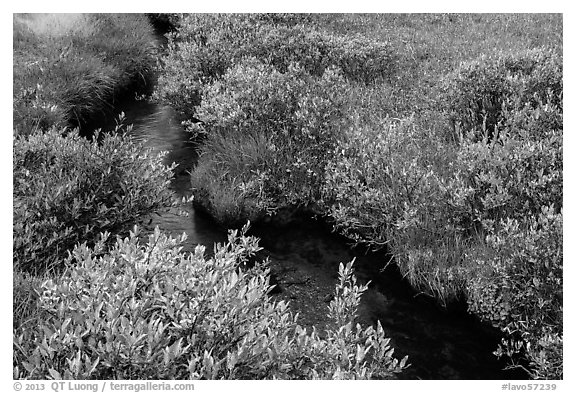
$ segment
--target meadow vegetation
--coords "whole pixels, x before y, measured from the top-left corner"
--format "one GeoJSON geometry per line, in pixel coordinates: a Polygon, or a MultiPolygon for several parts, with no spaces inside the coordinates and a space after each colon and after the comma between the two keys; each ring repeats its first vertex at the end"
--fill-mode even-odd
{"type": "Polygon", "coordinates": [[[153,31],[144,15],[126,14],[119,15],[107,14],[14,14],[13,43],[14,52],[13,73],[14,77],[13,96],[14,129],[17,134],[28,134],[54,126],[59,128],[80,126],[102,114],[111,111],[115,100],[119,99],[122,95],[149,92],[153,84],[156,46],[153,31]]]}
{"type": "Polygon", "coordinates": [[[257,220],[283,209],[301,209],[322,215],[353,242],[390,251],[397,265],[415,287],[446,304],[458,299],[466,300],[470,312],[501,330],[507,336],[495,354],[508,356],[512,367],[519,360],[533,378],[562,378],[562,307],[563,84],[561,15],[470,15],[394,15],[182,15],[169,39],[168,52],[163,62],[155,97],[177,108],[191,136],[203,141],[199,163],[191,175],[197,201],[223,225],[236,225],[248,218],[257,220]],[[203,121],[201,126],[191,121],[195,117],[203,121]]]}
{"type": "MultiPolygon", "coordinates": [[[[144,18],[134,15],[35,14],[31,15],[14,15],[14,98],[13,174],[13,285],[14,337],[36,335],[42,319],[39,302],[43,282],[60,277],[66,269],[70,251],[78,244],[93,246],[101,232],[108,231],[117,234],[127,234],[130,227],[143,216],[174,205],[173,196],[167,189],[174,168],[163,165],[163,155],[150,151],[131,139],[128,128],[120,123],[112,132],[92,134],[89,139],[79,136],[79,130],[73,128],[108,111],[120,95],[149,88],[155,59],[153,55],[153,31],[144,18]]],[[[20,356],[15,352],[15,368],[21,367],[20,356]]]]}
{"type": "Polygon", "coordinates": [[[315,78],[298,65],[292,63],[284,73],[253,58],[247,58],[228,71],[221,79],[206,87],[203,101],[196,113],[204,120],[203,130],[210,130],[203,147],[202,154],[192,176],[192,184],[196,191],[196,201],[204,205],[217,220],[228,224],[257,219],[279,208],[290,208],[320,199],[320,188],[323,183],[328,154],[335,148],[337,136],[342,126],[345,80],[338,71],[327,69],[320,78],[315,78]]]}
{"type": "Polygon", "coordinates": [[[180,246],[186,235],[178,239],[168,238],[157,229],[146,244],[141,244],[136,230],[124,239],[119,238],[103,256],[107,233],[92,248],[82,244],[75,248],[70,257],[76,261],[62,276],[44,282],[38,299],[39,327],[25,330],[14,338],[15,356],[14,378],[65,379],[359,379],[390,378],[405,368],[406,358],[400,361],[396,359],[381,326],[363,328],[354,322],[361,295],[368,287],[356,285],[351,264],[340,266],[336,295],[328,310],[334,325],[321,336],[314,330],[308,331],[297,324],[297,318],[283,301],[275,302],[270,298],[269,270],[264,263],[247,270],[238,265],[259,250],[256,239],[245,236],[246,226],[242,232],[231,231],[226,245],[218,245],[212,258],[205,257],[203,246],[197,246],[193,253],[182,253],[180,246]]]}
{"type": "Polygon", "coordinates": [[[155,90],[155,95],[175,108],[187,120],[195,113],[208,86],[221,78],[244,58],[251,57],[271,66],[280,73],[286,73],[292,63],[297,62],[301,68],[313,77],[321,77],[329,67],[338,67],[344,77],[367,84],[389,79],[395,75],[397,63],[395,53],[387,42],[376,41],[363,36],[345,37],[328,34],[300,24],[309,20],[310,16],[281,15],[277,16],[252,14],[234,15],[207,14],[203,15],[190,15],[179,21],[177,31],[171,34],[167,56],[163,61],[163,71],[159,77],[159,89],[155,90]]]}
{"type": "Polygon", "coordinates": [[[21,271],[37,273],[60,268],[63,260],[74,245],[92,238],[98,233],[106,231],[118,232],[139,217],[149,212],[158,210],[172,203],[172,195],[167,188],[174,168],[163,165],[163,155],[154,153],[133,142],[119,128],[98,142],[98,135],[90,141],[73,132],[64,137],[55,129],[33,134],[25,138],[16,138],[14,142],[13,168],[14,229],[14,267],[21,271]]]}
{"type": "MultiPolygon", "coordinates": [[[[391,378],[405,368],[407,359],[397,360],[381,326],[365,327],[356,324],[358,304],[366,286],[356,284],[352,264],[341,265],[334,299],[326,309],[334,323],[325,333],[301,327],[286,303],[273,301],[270,296],[269,271],[265,262],[246,269],[246,261],[259,250],[256,239],[246,236],[247,226],[240,232],[231,232],[227,243],[217,245],[210,258],[199,245],[192,254],[180,250],[185,237],[172,240],[156,229],[145,244],[135,222],[147,215],[177,204],[168,188],[174,167],[163,164],[163,154],[146,149],[130,137],[130,129],[121,124],[109,132],[96,132],[86,138],[75,128],[111,109],[123,95],[146,93],[154,80],[155,46],[152,27],[142,15],[14,15],[14,72],[13,203],[14,207],[13,310],[13,376],[17,379],[346,379],[391,378]]],[[[205,92],[216,104],[226,96],[227,103],[218,108],[206,106],[205,114],[211,127],[233,136],[228,127],[251,128],[253,140],[279,144],[279,151],[301,158],[300,166],[310,165],[309,157],[316,157],[316,173],[295,167],[296,179],[309,187],[286,196],[288,202],[317,198],[325,161],[321,154],[333,144],[329,125],[339,121],[338,109],[329,110],[338,101],[328,91],[344,85],[340,72],[327,67],[318,82],[297,64],[288,64],[284,73],[252,57],[221,76],[236,86],[231,87],[214,79],[205,92]],[[293,139],[270,131],[233,110],[233,106],[248,103],[261,93],[269,95],[241,109],[248,112],[278,106],[277,122],[310,125],[293,139]],[[270,87],[255,91],[243,90],[255,82],[270,83],[270,87]],[[277,87],[280,82],[292,85],[296,91],[287,94],[277,87]],[[316,141],[319,147],[302,152],[306,140],[316,141]],[[244,93],[246,102],[236,99],[244,93]]],[[[213,147],[222,151],[221,166],[204,161],[205,177],[196,175],[210,197],[227,182],[209,184],[212,174],[219,175],[226,166],[227,149],[243,145],[232,143],[213,147]]],[[[289,24],[290,16],[270,16],[262,18],[289,24]]],[[[249,150],[242,169],[253,167],[249,150]]],[[[260,185],[244,184],[251,195],[260,185]]],[[[295,180],[288,179],[286,189],[293,190],[295,180]]],[[[293,166],[283,166],[278,171],[290,170],[293,166]]],[[[179,21],[169,16],[168,23],[179,21]]]]}
{"type": "Polygon", "coordinates": [[[259,249],[256,240],[237,230],[208,257],[201,246],[191,253],[181,252],[181,239],[169,239],[158,230],[143,242],[137,228],[128,232],[137,219],[175,204],[167,188],[174,168],[163,164],[163,155],[142,148],[120,124],[113,132],[84,138],[74,128],[110,110],[123,95],[149,93],[156,78],[157,50],[150,22],[171,28],[153,97],[175,108],[193,139],[201,142],[201,156],[191,175],[196,204],[207,211],[222,225],[234,227],[287,212],[303,211],[322,216],[353,243],[390,251],[394,262],[415,288],[447,305],[456,300],[466,300],[469,312],[502,331],[506,338],[494,352],[527,369],[532,379],[563,377],[563,170],[562,15],[465,14],[405,15],[259,14],[225,15],[14,15],[14,193],[14,377],[50,379],[165,379],[198,378],[233,379],[392,378],[407,365],[395,357],[381,326],[362,327],[355,324],[359,298],[367,287],[356,284],[351,264],[341,266],[329,312],[334,324],[322,334],[301,327],[286,303],[272,301],[266,262],[247,270],[245,262],[259,249]]]}

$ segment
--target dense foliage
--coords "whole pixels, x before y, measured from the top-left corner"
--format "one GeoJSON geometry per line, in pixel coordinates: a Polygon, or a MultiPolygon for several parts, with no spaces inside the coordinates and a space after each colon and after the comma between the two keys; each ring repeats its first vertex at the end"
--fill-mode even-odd
{"type": "Polygon", "coordinates": [[[163,60],[163,70],[156,93],[157,97],[170,104],[182,114],[185,119],[192,117],[203,96],[205,87],[215,80],[219,79],[245,57],[253,57],[264,63],[272,65],[280,72],[286,72],[292,63],[298,62],[302,68],[310,74],[319,77],[330,67],[337,66],[346,78],[364,83],[372,83],[391,79],[396,71],[396,56],[391,46],[385,42],[376,41],[360,35],[353,38],[322,32],[305,26],[310,17],[306,15],[278,16],[271,15],[193,14],[181,19],[178,31],[171,36],[169,55],[163,60]]]}
{"type": "Polygon", "coordinates": [[[156,51],[152,27],[144,16],[133,14],[65,14],[35,15],[14,15],[14,33],[13,37],[14,57],[13,69],[14,73],[13,99],[14,103],[14,128],[17,133],[29,134],[38,129],[45,130],[51,127],[79,126],[95,116],[111,109],[114,98],[127,93],[142,93],[150,90],[156,61],[154,55],[156,51]]]}
{"type": "Polygon", "coordinates": [[[16,364],[14,378],[68,379],[308,379],[391,378],[405,366],[406,360],[397,361],[381,327],[364,329],[354,323],[360,297],[366,286],[357,286],[353,276],[352,263],[341,266],[335,297],[328,310],[335,324],[322,339],[313,329],[310,333],[297,324],[297,317],[288,311],[288,304],[270,300],[269,270],[264,262],[247,271],[242,267],[247,258],[259,249],[255,238],[244,237],[245,227],[243,233],[231,232],[227,243],[216,248],[214,256],[206,258],[203,246],[198,246],[193,253],[181,253],[180,246],[186,235],[177,240],[168,238],[158,230],[150,236],[147,244],[141,245],[135,230],[125,239],[118,238],[110,252],[101,256],[107,234],[92,248],[82,245],[75,248],[72,256],[76,261],[62,276],[44,283],[39,294],[39,307],[42,318],[38,318],[38,325],[24,328],[14,339],[16,364]]]}
{"type": "MultiPolygon", "coordinates": [[[[199,161],[191,176],[197,204],[226,226],[304,207],[323,215],[354,242],[389,251],[401,271],[417,289],[447,304],[456,299],[466,300],[470,312],[499,329],[507,336],[495,353],[521,363],[533,378],[562,378],[563,352],[563,72],[561,48],[561,19],[553,15],[400,15],[206,14],[200,15],[148,14],[149,21],[172,28],[154,97],[176,108],[192,136],[203,142],[199,161]]],[[[356,285],[350,264],[340,267],[340,280],[328,311],[335,323],[324,335],[302,328],[285,303],[272,301],[266,263],[247,269],[244,263],[258,248],[255,240],[236,232],[208,258],[200,246],[192,254],[182,253],[179,242],[157,231],[142,245],[136,231],[112,244],[107,233],[124,234],[137,218],[172,204],[167,187],[173,169],[162,165],[162,155],[153,154],[119,132],[89,141],[66,129],[107,110],[121,93],[145,92],[150,86],[156,51],[151,27],[144,15],[92,15],[14,16],[14,378],[169,379],[194,378],[235,379],[390,378],[406,365],[396,360],[381,328],[354,326],[359,298],[366,287],[356,285]]]]}
{"type": "Polygon", "coordinates": [[[17,270],[40,273],[46,270],[60,267],[69,250],[78,242],[93,242],[101,231],[120,231],[138,217],[172,205],[172,195],[167,189],[173,169],[162,164],[163,155],[150,151],[117,129],[115,133],[104,135],[98,143],[98,135],[91,141],[80,137],[77,133],[71,132],[65,135],[54,128],[43,133],[15,137],[13,154],[14,182],[13,204],[14,226],[13,231],[14,266],[17,270]]]}
{"type": "MultiPolygon", "coordinates": [[[[446,76],[440,87],[440,94],[444,110],[447,114],[454,128],[462,132],[475,134],[476,140],[481,139],[486,134],[491,137],[510,124],[515,113],[526,108],[532,110],[546,104],[556,108],[562,105],[563,80],[562,75],[562,59],[556,52],[542,48],[490,58],[482,57],[477,60],[464,63],[453,73],[446,76]]],[[[549,119],[556,122],[556,127],[562,126],[561,113],[560,109],[560,118],[549,119]]]]}
{"type": "Polygon", "coordinates": [[[501,229],[489,231],[485,243],[470,251],[468,258],[472,267],[468,282],[468,301],[471,311],[496,325],[509,335],[498,350],[496,354],[512,356],[519,353],[525,354],[530,363],[530,372],[533,378],[548,379],[562,378],[563,372],[563,255],[562,251],[563,241],[562,212],[556,213],[553,209],[543,208],[540,214],[524,219],[509,219],[503,222],[501,229]]]}
{"type": "Polygon", "coordinates": [[[208,132],[202,148],[202,154],[192,176],[192,184],[195,189],[196,200],[204,205],[219,222],[228,223],[261,217],[272,210],[287,206],[306,205],[319,199],[320,188],[324,181],[324,168],[334,150],[340,130],[345,122],[342,106],[346,90],[346,82],[337,69],[327,69],[321,78],[315,78],[297,65],[290,65],[286,72],[281,73],[272,66],[261,63],[254,59],[247,59],[228,71],[222,78],[205,88],[205,96],[197,112],[204,120],[203,131],[208,132]]]}
{"type": "Polygon", "coordinates": [[[462,203],[470,189],[461,186],[462,179],[453,164],[457,152],[416,126],[412,119],[401,121],[382,119],[381,128],[354,126],[347,132],[347,141],[342,143],[333,162],[328,166],[323,200],[329,215],[334,219],[336,228],[356,242],[368,244],[372,249],[389,249],[396,257],[396,262],[414,285],[445,302],[460,294],[463,283],[454,272],[458,267],[466,230],[462,225],[462,215],[466,208],[462,203]]]}
{"type": "MultiPolygon", "coordinates": [[[[292,20],[269,21],[255,16],[202,15],[185,18],[181,29],[172,38],[157,97],[177,107],[186,120],[196,116],[206,122],[200,127],[190,125],[188,130],[205,134],[204,155],[191,177],[199,199],[218,220],[231,223],[248,217],[256,219],[290,203],[313,206],[334,221],[336,228],[357,242],[391,251],[398,266],[417,288],[447,304],[454,299],[466,298],[471,312],[502,330],[508,338],[497,354],[522,355],[528,360],[533,378],[557,378],[562,376],[562,179],[563,79],[562,58],[553,29],[547,33],[553,45],[546,47],[535,31],[529,30],[513,51],[494,38],[494,47],[480,51],[484,55],[474,59],[470,50],[459,66],[440,36],[413,36],[415,27],[400,16],[387,18],[401,29],[394,44],[405,52],[395,54],[389,41],[368,40],[355,42],[357,35],[338,36],[320,27],[324,19],[335,25],[330,28],[371,31],[372,25],[338,24],[326,16],[310,17],[305,27],[292,20]],[[307,91],[303,102],[299,85],[290,78],[321,87],[331,66],[336,66],[342,80],[338,88],[307,91]],[[319,109],[308,117],[304,128],[298,121],[306,102],[319,109]],[[303,144],[300,130],[322,137],[303,144]],[[389,116],[408,113],[413,105],[413,115],[401,119],[389,116]],[[307,179],[300,174],[313,174],[314,182],[293,179],[307,179]],[[289,166],[297,163],[298,173],[289,166]]],[[[482,34],[480,16],[449,15],[445,18],[422,17],[434,32],[468,19],[478,29],[466,34],[482,34]]],[[[506,19],[521,26],[529,22],[516,16],[506,19]]],[[[495,17],[487,24],[497,29],[503,18],[495,17]]]]}
{"type": "Polygon", "coordinates": [[[460,112],[463,131],[456,144],[443,139],[444,130],[422,130],[411,120],[396,124],[383,123],[383,130],[366,127],[349,132],[349,138],[328,170],[325,199],[338,228],[355,240],[377,247],[388,246],[401,269],[418,288],[444,301],[465,296],[472,312],[514,337],[506,353],[523,352],[533,364],[532,376],[556,378],[563,372],[554,359],[562,358],[562,253],[562,108],[561,69],[555,56],[543,56],[541,51],[530,51],[485,64],[481,61],[462,65],[462,70],[479,69],[484,73],[457,71],[453,76],[462,90],[450,104],[460,112]],[[519,87],[498,94],[465,89],[486,89],[485,77],[497,78],[499,74],[491,71],[495,64],[522,64],[525,73],[509,78],[519,87]],[[489,116],[487,95],[500,104],[500,110],[494,112],[496,132],[487,133],[486,120],[489,116]],[[538,305],[535,309],[528,298],[538,305]]]}

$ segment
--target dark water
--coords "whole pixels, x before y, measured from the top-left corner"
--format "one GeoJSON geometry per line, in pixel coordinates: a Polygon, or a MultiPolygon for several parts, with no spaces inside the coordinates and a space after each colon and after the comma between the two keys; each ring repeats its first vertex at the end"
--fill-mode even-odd
{"type": "MultiPolygon", "coordinates": [[[[192,195],[189,177],[189,172],[197,161],[198,156],[194,145],[189,140],[189,136],[180,125],[170,107],[158,105],[147,101],[130,101],[120,106],[125,115],[124,125],[132,125],[132,135],[134,139],[155,150],[168,152],[164,160],[166,165],[178,163],[170,187],[179,198],[186,197],[192,195]]],[[[197,244],[210,245],[216,242],[222,242],[226,240],[226,231],[218,227],[208,218],[196,213],[191,204],[187,204],[181,210],[187,213],[187,216],[182,215],[176,208],[160,216],[152,215],[152,221],[146,226],[153,228],[157,225],[163,230],[176,236],[185,231],[188,236],[185,251],[193,250],[197,244]]],[[[99,122],[90,124],[89,129],[101,128],[105,130],[113,128],[114,116],[102,117],[99,122]]],[[[207,247],[207,251],[212,248],[207,247]]]]}
{"type": "MultiPolygon", "coordinates": [[[[359,319],[362,324],[372,324],[379,320],[390,338],[397,357],[408,355],[411,367],[399,376],[408,379],[525,379],[525,375],[516,371],[502,371],[505,365],[492,354],[500,340],[496,331],[482,325],[466,313],[464,307],[447,310],[436,305],[434,301],[416,293],[392,267],[381,272],[387,261],[386,254],[367,254],[350,249],[343,238],[333,234],[323,223],[310,219],[305,219],[282,228],[267,226],[254,226],[252,233],[260,238],[278,287],[278,298],[290,301],[293,310],[300,313],[300,323],[322,330],[327,323],[327,307],[334,289],[339,263],[346,263],[355,258],[356,275],[361,282],[371,281],[369,289],[363,296],[359,319]]],[[[195,164],[197,157],[195,146],[188,141],[188,135],[180,126],[170,108],[142,101],[128,104],[122,108],[126,115],[127,124],[133,124],[132,135],[154,149],[168,151],[165,164],[179,163],[171,188],[178,197],[187,196],[191,193],[188,172],[195,164]]],[[[193,249],[196,244],[205,244],[210,251],[214,242],[224,242],[226,232],[208,218],[196,213],[191,205],[184,208],[189,216],[183,216],[173,212],[153,218],[150,227],[157,226],[176,235],[186,231],[188,237],[186,250],[193,249]]]]}

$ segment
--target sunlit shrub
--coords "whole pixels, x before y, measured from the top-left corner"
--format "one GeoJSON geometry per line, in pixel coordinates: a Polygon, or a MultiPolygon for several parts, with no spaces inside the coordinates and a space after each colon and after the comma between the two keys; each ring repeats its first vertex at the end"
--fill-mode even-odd
{"type": "Polygon", "coordinates": [[[563,172],[562,110],[550,100],[545,105],[539,100],[532,105],[511,113],[506,128],[500,132],[499,141],[490,143],[485,141],[465,146],[460,152],[459,160],[468,171],[474,192],[469,199],[473,220],[481,226],[485,241],[477,242],[466,255],[468,304],[471,311],[500,328],[509,335],[497,353],[512,356],[520,355],[528,361],[530,374],[533,378],[562,379],[563,306],[562,302],[563,280],[562,236],[563,172]]]}
{"type": "Polygon", "coordinates": [[[320,199],[320,189],[324,181],[324,168],[332,155],[346,118],[342,110],[347,85],[337,70],[328,69],[321,78],[313,77],[300,67],[293,65],[284,73],[254,59],[247,59],[227,72],[222,79],[206,88],[205,97],[197,112],[204,121],[203,127],[207,135],[198,164],[192,174],[192,184],[195,189],[196,201],[204,204],[219,221],[256,219],[261,215],[283,206],[308,204],[320,199]]]}
{"type": "Polygon", "coordinates": [[[490,142],[484,141],[466,144],[459,150],[458,162],[468,173],[468,185],[475,191],[468,197],[471,219],[477,222],[482,221],[484,226],[509,218],[522,218],[539,215],[541,208],[553,205],[557,211],[562,208],[563,184],[563,153],[562,130],[549,130],[539,129],[540,138],[534,141],[525,130],[502,131],[498,142],[490,142]],[[513,138],[514,133],[520,134],[513,138]]]}
{"type": "Polygon", "coordinates": [[[268,59],[272,65],[283,72],[291,62],[298,62],[305,70],[314,75],[321,75],[327,67],[334,66],[339,67],[346,78],[368,84],[387,81],[396,74],[396,57],[388,43],[373,40],[364,36],[339,36],[299,26],[300,27],[279,27],[258,33],[263,37],[261,43],[255,47],[250,55],[263,59],[268,59]]]}
{"type": "Polygon", "coordinates": [[[26,137],[20,136],[14,138],[13,169],[14,266],[18,269],[33,272],[39,272],[59,266],[62,260],[77,242],[91,242],[98,233],[106,230],[115,232],[141,216],[172,204],[172,196],[167,188],[172,174],[172,169],[163,165],[161,154],[153,153],[117,129],[115,135],[105,135],[100,142],[86,140],[73,131],[63,136],[59,130],[51,130],[26,137]]]}
{"type": "Polygon", "coordinates": [[[340,266],[340,279],[336,286],[336,295],[328,310],[335,327],[328,330],[324,338],[297,325],[297,318],[283,301],[275,302],[270,298],[269,270],[264,262],[247,271],[241,263],[258,250],[256,239],[244,236],[245,227],[243,233],[230,232],[227,244],[216,246],[214,257],[206,258],[203,246],[199,246],[191,253],[180,252],[185,235],[177,240],[165,237],[158,229],[150,236],[147,244],[141,245],[135,230],[125,239],[119,238],[109,252],[102,255],[106,233],[93,248],[82,245],[75,248],[73,256],[77,261],[60,278],[46,281],[42,286],[39,303],[42,318],[37,326],[26,327],[14,337],[14,378],[69,379],[340,379],[391,378],[405,366],[406,358],[398,362],[381,327],[363,329],[354,323],[360,297],[367,286],[358,286],[352,274],[352,263],[340,266]]]}

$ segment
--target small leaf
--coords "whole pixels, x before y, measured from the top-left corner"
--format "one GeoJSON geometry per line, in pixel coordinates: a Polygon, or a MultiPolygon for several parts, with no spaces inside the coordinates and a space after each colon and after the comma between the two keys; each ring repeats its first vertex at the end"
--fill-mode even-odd
{"type": "Polygon", "coordinates": [[[59,372],[58,372],[52,368],[51,367],[48,371],[51,377],[56,380],[61,380],[62,378],[59,372]]]}

